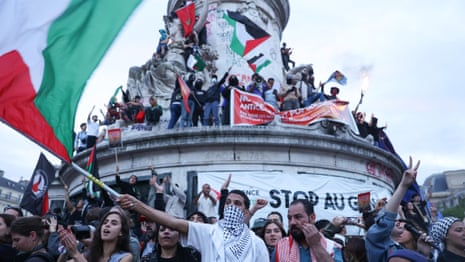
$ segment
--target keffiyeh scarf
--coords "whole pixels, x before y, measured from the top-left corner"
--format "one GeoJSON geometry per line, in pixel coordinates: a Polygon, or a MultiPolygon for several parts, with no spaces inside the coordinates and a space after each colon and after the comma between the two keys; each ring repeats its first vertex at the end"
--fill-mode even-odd
{"type": "Polygon", "coordinates": [[[224,209],[224,220],[219,221],[220,225],[223,229],[223,238],[224,242],[225,252],[226,261],[244,261],[247,254],[252,247],[252,237],[249,230],[244,224],[244,213],[237,207],[233,205],[230,205],[224,209]]]}

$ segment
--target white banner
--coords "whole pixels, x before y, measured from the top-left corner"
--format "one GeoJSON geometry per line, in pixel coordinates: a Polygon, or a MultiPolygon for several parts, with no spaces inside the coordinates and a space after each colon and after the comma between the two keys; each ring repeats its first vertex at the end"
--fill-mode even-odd
{"type": "MultiPolygon", "coordinates": [[[[289,174],[273,171],[236,171],[234,172],[202,172],[198,173],[198,193],[201,189],[201,186],[206,183],[210,184],[213,191],[219,196],[221,187],[230,173],[233,175],[228,190],[239,189],[244,191],[251,199],[251,208],[257,198],[263,198],[268,200],[269,204],[263,209],[258,211],[251,220],[251,226],[254,220],[261,217],[266,218],[267,214],[273,211],[277,211],[281,213],[284,219],[284,226],[287,231],[287,209],[293,200],[299,198],[307,198],[313,203],[317,220],[322,219],[326,219],[331,220],[333,217],[342,215],[348,217],[355,217],[360,215],[358,211],[357,200],[358,193],[371,192],[372,202],[383,197],[388,197],[391,195],[388,189],[360,179],[339,176],[335,176],[319,174],[289,174]]],[[[347,172],[345,176],[351,176],[347,172]]]]}

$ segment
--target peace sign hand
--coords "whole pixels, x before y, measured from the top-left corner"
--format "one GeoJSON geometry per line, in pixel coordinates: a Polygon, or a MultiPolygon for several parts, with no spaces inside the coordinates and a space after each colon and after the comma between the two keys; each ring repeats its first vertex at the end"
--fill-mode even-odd
{"type": "Polygon", "coordinates": [[[412,158],[410,155],[409,160],[409,164],[408,168],[404,171],[403,176],[401,181],[401,185],[408,188],[411,185],[416,181],[417,173],[420,163],[420,161],[417,162],[415,166],[416,167],[413,167],[412,158]]]}

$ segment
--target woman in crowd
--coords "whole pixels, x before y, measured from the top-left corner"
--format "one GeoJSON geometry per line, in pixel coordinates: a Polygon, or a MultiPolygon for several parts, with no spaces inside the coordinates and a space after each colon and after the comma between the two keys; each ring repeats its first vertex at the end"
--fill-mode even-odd
{"type": "Polygon", "coordinates": [[[439,254],[437,262],[452,262],[465,261],[465,224],[459,219],[455,217],[446,217],[437,221],[433,226],[431,231],[431,235],[435,241],[441,245],[442,250],[439,254]]]}
{"type": "Polygon", "coordinates": [[[407,221],[402,220],[399,223],[405,224],[402,226],[406,229],[399,235],[399,237],[395,240],[407,249],[415,250],[416,251],[417,249],[418,231],[413,224],[407,221]]]}
{"type": "Polygon", "coordinates": [[[365,244],[365,240],[360,236],[350,236],[346,239],[345,243],[345,247],[343,249],[344,261],[347,262],[368,262],[367,253],[366,254],[365,244]]]}
{"type": "Polygon", "coordinates": [[[271,255],[278,241],[285,237],[286,235],[285,231],[280,223],[276,221],[272,220],[268,220],[265,224],[263,228],[263,234],[264,235],[260,236],[264,241],[268,249],[270,255],[271,255]]]}
{"type": "Polygon", "coordinates": [[[133,257],[129,250],[129,222],[125,216],[118,212],[111,211],[104,215],[104,216],[100,222],[88,252],[83,254],[78,251],[76,239],[73,234],[65,230],[60,231],[60,238],[67,251],[67,255],[76,261],[109,262],[133,262],[133,257]]]}
{"type": "Polygon", "coordinates": [[[191,213],[186,219],[193,222],[202,223],[208,223],[208,219],[206,215],[203,213],[199,211],[194,211],[196,212],[191,213]]]}
{"type": "Polygon", "coordinates": [[[14,261],[35,261],[33,262],[42,261],[54,261],[53,257],[49,255],[44,245],[43,238],[44,240],[44,230],[45,226],[43,222],[41,217],[35,216],[31,216],[29,217],[22,217],[18,218],[12,223],[11,228],[12,246],[19,251],[18,255],[14,261]]]}
{"type": "Polygon", "coordinates": [[[181,246],[180,241],[180,233],[177,231],[168,227],[160,225],[157,230],[157,247],[152,257],[149,261],[151,262],[166,261],[180,261],[201,262],[201,256],[199,252],[193,248],[181,246]]]}
{"type": "Polygon", "coordinates": [[[133,229],[135,227],[133,219],[133,218],[137,216],[131,216],[131,215],[128,211],[123,209],[119,206],[114,206],[110,208],[109,212],[117,212],[123,216],[125,216],[125,217],[129,224],[129,250],[131,253],[133,257],[133,262],[140,262],[140,243],[138,238],[133,229]]]}
{"type": "Polygon", "coordinates": [[[16,256],[17,250],[12,247],[12,240],[10,232],[11,223],[12,224],[16,217],[12,215],[8,214],[0,214],[0,247],[1,261],[13,261],[15,256],[16,256]]]}

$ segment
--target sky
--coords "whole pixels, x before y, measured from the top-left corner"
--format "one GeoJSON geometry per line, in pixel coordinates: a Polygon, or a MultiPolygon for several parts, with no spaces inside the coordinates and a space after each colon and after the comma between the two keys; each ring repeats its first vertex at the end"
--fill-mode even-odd
{"type": "MultiPolygon", "coordinates": [[[[304,1],[292,0],[290,4],[290,18],[281,40],[294,49],[291,59],[298,65],[313,63],[316,81],[325,81],[334,70],[341,70],[348,79],[347,85],[341,88],[339,98],[349,101],[353,109],[359,102],[362,84],[362,71],[368,75],[368,87],[358,111],[366,112],[368,117],[373,113],[379,120],[379,126],[387,125],[386,131],[399,155],[406,161],[410,155],[415,161],[421,160],[417,182],[422,183],[429,175],[449,170],[465,169],[464,159],[465,155],[465,122],[460,111],[465,95],[465,89],[460,81],[465,64],[465,15],[465,1],[458,0],[438,1],[429,0],[357,1],[304,1]]],[[[167,1],[155,0],[146,0],[136,10],[88,82],[77,111],[75,125],[76,132],[80,123],[85,121],[93,105],[102,109],[117,86],[126,85],[129,67],[142,65],[151,58],[158,40],[158,29],[164,28],[162,16],[166,13],[167,1]]],[[[29,179],[37,162],[40,152],[44,152],[52,163],[59,164],[58,160],[41,148],[4,124],[0,122],[0,170],[5,171],[5,177],[17,181],[21,178],[29,179]]]]}

